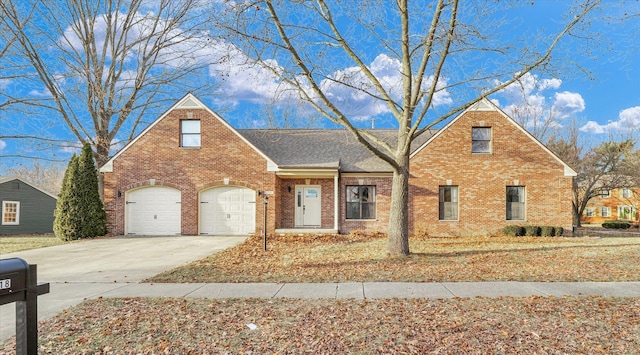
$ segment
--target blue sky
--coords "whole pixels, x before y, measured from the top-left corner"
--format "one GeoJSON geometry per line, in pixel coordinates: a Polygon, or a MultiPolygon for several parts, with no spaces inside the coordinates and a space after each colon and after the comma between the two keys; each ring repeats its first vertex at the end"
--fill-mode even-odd
{"type": "MultiPolygon", "coordinates": [[[[575,120],[585,142],[597,142],[608,138],[611,134],[640,136],[640,32],[637,18],[623,24],[600,19],[620,16],[620,12],[640,13],[638,2],[631,1],[620,7],[617,0],[605,1],[610,6],[588,30],[597,34],[594,39],[586,42],[567,38],[554,56],[564,63],[574,62],[584,68],[588,76],[577,70],[558,71],[554,75],[536,72],[526,75],[518,86],[513,86],[490,98],[508,113],[515,115],[524,108],[542,117],[552,117],[556,126],[565,127],[575,120]]],[[[283,85],[260,65],[246,65],[243,54],[227,42],[217,42],[203,50],[203,55],[214,59],[230,55],[231,60],[212,65],[197,79],[215,83],[215,89],[201,96],[202,100],[234,126],[244,128],[262,128],[268,125],[265,112],[270,110],[275,114],[301,114],[295,107],[300,104],[279,90],[283,85]]],[[[73,137],[61,122],[45,110],[24,107],[17,110],[0,111],[0,136],[19,135],[45,135],[48,139],[73,141],[73,137]]],[[[501,35],[504,39],[530,31],[533,37],[542,30],[552,33],[557,30],[564,10],[571,1],[548,1],[538,1],[506,14],[506,30],[501,35]]],[[[340,87],[328,88],[332,95],[340,98],[340,104],[363,126],[368,126],[374,118],[377,128],[393,127],[394,123],[383,105],[367,97],[358,97],[340,87]]],[[[5,157],[16,154],[41,156],[48,159],[66,161],[76,149],[71,142],[69,147],[30,146],[19,140],[0,139],[0,174],[9,166],[25,161],[5,157]]],[[[399,82],[398,64],[382,47],[368,48],[368,67],[391,88],[399,82]]],[[[48,91],[32,81],[26,82],[0,78],[0,90],[17,96],[48,97],[48,91]]],[[[148,113],[147,122],[151,122],[174,102],[186,94],[187,89],[173,88],[163,105],[148,113]]],[[[434,105],[442,110],[459,103],[454,92],[444,91],[437,95],[434,105]]],[[[336,73],[351,71],[352,67],[336,67],[336,73]]],[[[323,121],[316,121],[316,125],[333,126],[323,121]]]]}

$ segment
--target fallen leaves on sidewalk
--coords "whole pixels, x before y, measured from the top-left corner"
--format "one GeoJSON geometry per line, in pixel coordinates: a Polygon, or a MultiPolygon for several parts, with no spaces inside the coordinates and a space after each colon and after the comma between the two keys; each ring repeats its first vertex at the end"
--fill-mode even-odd
{"type": "Polygon", "coordinates": [[[410,243],[412,254],[405,258],[389,258],[386,254],[386,238],[381,235],[370,236],[357,234],[325,236],[308,235],[302,236],[269,237],[268,251],[264,251],[261,237],[252,237],[242,244],[209,257],[153,277],[149,282],[342,282],[392,281],[413,282],[481,281],[640,281],[640,238],[577,238],[495,237],[427,238],[411,238],[410,243]]]}
{"type": "MultiPolygon", "coordinates": [[[[40,354],[200,354],[243,353],[247,354],[296,353],[330,354],[345,353],[371,354],[376,353],[488,354],[495,353],[586,353],[627,354],[640,352],[640,298],[566,297],[537,297],[515,298],[506,297],[497,299],[483,298],[439,300],[420,299],[350,300],[246,299],[213,300],[203,299],[103,299],[86,301],[40,324],[40,354]],[[256,325],[253,331],[247,324],[256,325]]],[[[0,353],[11,354],[14,350],[10,342],[0,353]]]]}

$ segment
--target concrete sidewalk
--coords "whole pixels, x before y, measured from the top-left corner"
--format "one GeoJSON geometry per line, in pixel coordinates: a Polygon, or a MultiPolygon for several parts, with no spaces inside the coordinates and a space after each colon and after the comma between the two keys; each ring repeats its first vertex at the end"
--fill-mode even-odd
{"type": "MultiPolygon", "coordinates": [[[[295,283],[200,283],[184,284],[96,282],[50,282],[51,292],[38,298],[38,315],[40,320],[50,318],[65,309],[78,304],[86,299],[141,297],[174,297],[219,299],[224,298],[246,298],[353,299],[410,298],[448,299],[458,297],[488,297],[565,296],[583,296],[640,297],[640,282],[445,282],[423,283],[385,282],[295,283]]],[[[14,316],[15,306],[5,304],[2,314],[0,336],[0,342],[15,334],[14,316]]]]}
{"type": "Polygon", "coordinates": [[[640,297],[640,282],[444,282],[422,283],[400,282],[340,282],[338,283],[194,283],[190,284],[160,283],[132,283],[124,284],[86,283],[81,286],[76,284],[61,284],[55,283],[51,285],[52,293],[41,297],[43,302],[68,300],[72,298],[80,298],[76,294],[80,288],[87,291],[81,298],[165,297],[210,298],[258,298],[349,299],[410,298],[429,298],[433,299],[463,297],[500,297],[509,296],[513,297],[540,296],[591,296],[640,297]]]}
{"type": "MultiPolygon", "coordinates": [[[[607,283],[591,282],[576,283],[552,282],[505,282],[421,283],[385,282],[306,283],[184,284],[149,284],[140,282],[161,272],[210,255],[243,242],[246,237],[171,236],[141,237],[137,236],[124,236],[78,242],[52,247],[36,249],[2,255],[1,258],[19,257],[38,267],[38,282],[50,282],[50,293],[38,297],[38,316],[40,320],[47,319],[87,299],[102,297],[183,297],[224,298],[294,298],[365,299],[388,298],[430,298],[526,296],[561,296],[565,295],[580,296],[594,295],[607,296],[640,297],[640,282],[607,283]]],[[[0,342],[15,334],[15,304],[0,305],[0,342]]]]}

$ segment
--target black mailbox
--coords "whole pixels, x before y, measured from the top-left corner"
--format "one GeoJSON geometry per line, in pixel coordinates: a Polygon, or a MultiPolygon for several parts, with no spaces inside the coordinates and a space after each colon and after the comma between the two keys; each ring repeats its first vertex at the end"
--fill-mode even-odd
{"type": "Polygon", "coordinates": [[[0,260],[0,305],[16,302],[16,354],[37,354],[37,296],[44,294],[49,293],[50,287],[48,283],[37,285],[37,266],[28,264],[25,260],[17,258],[0,260]]]}
{"type": "Polygon", "coordinates": [[[24,293],[27,288],[29,264],[22,259],[16,258],[0,260],[0,305],[2,305],[24,299],[25,297],[24,293]]]}

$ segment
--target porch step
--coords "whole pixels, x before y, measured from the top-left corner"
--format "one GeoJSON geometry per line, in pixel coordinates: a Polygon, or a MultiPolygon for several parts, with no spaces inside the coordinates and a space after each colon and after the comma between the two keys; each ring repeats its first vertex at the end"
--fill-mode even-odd
{"type": "Polygon", "coordinates": [[[277,229],[275,230],[275,234],[283,235],[290,234],[297,234],[301,235],[306,234],[338,234],[338,230],[334,229],[307,228],[303,229],[294,228],[292,229],[277,229]]]}

